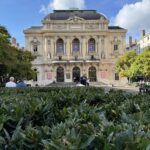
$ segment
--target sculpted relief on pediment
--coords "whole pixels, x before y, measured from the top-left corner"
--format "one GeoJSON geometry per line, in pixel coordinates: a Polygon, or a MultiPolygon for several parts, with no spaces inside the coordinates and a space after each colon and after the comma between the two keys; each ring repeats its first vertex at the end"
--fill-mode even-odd
{"type": "Polygon", "coordinates": [[[31,39],[31,44],[34,44],[39,45],[40,43],[40,41],[35,37],[34,36],[32,41],[31,39]]]}
{"type": "Polygon", "coordinates": [[[84,21],[84,19],[77,16],[73,16],[69,18],[68,21],[71,22],[75,22],[75,23],[84,21]]]}

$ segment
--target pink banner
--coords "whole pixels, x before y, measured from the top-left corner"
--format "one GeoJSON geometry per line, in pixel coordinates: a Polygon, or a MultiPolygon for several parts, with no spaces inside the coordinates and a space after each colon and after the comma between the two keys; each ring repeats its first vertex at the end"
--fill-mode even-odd
{"type": "Polygon", "coordinates": [[[107,72],[106,71],[102,71],[101,73],[101,77],[102,79],[106,79],[107,77],[107,72]]]}
{"type": "Polygon", "coordinates": [[[47,78],[48,80],[52,80],[52,72],[47,72],[47,78]]]}

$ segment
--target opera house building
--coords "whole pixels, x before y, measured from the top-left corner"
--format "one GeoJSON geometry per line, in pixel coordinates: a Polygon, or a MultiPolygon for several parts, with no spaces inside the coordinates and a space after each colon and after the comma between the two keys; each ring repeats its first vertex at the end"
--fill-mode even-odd
{"type": "Polygon", "coordinates": [[[25,49],[32,52],[32,54],[36,56],[36,59],[32,62],[33,68],[37,73],[37,84],[41,85],[45,85],[54,82],[52,81],[61,82],[73,82],[74,78],[79,77],[83,75],[87,76],[90,82],[113,82],[119,80],[118,76],[115,72],[115,63],[117,59],[120,55],[124,54],[125,50],[125,38],[127,30],[122,28],[118,26],[109,26],[109,21],[104,14],[99,13],[95,10],[55,10],[46,16],[42,21],[42,26],[34,26],[24,30],[25,38],[25,49]]]}

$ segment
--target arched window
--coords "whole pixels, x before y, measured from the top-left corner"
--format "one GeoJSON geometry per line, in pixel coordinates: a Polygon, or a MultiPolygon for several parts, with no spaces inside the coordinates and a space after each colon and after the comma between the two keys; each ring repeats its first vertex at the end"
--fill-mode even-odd
{"type": "Polygon", "coordinates": [[[58,39],[56,43],[56,49],[59,54],[59,52],[63,53],[64,51],[64,43],[62,39],[58,39]]]}
{"type": "Polygon", "coordinates": [[[95,41],[92,37],[90,40],[89,38],[88,45],[88,50],[91,51],[95,51],[95,41]]]}
{"type": "Polygon", "coordinates": [[[80,78],[80,68],[76,66],[76,67],[73,68],[72,73],[72,78],[74,82],[79,82],[80,78]]]}
{"type": "Polygon", "coordinates": [[[57,82],[64,82],[64,68],[62,67],[58,67],[57,70],[57,82]]]}
{"type": "Polygon", "coordinates": [[[92,65],[89,69],[88,74],[89,72],[89,80],[92,82],[96,82],[97,79],[96,74],[96,68],[93,66],[92,65]]]}
{"type": "Polygon", "coordinates": [[[74,39],[72,43],[72,49],[75,53],[76,52],[80,51],[80,41],[78,39],[74,39]]]}

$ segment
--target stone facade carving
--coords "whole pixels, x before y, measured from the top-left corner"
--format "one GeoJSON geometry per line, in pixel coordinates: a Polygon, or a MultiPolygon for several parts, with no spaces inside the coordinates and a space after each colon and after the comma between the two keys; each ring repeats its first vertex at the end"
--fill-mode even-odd
{"type": "Polygon", "coordinates": [[[85,25],[85,29],[99,29],[99,25],[97,24],[92,24],[88,25],[85,25]]]}
{"type": "Polygon", "coordinates": [[[56,24],[57,25],[53,25],[53,29],[58,30],[65,30],[66,29],[66,25],[62,24],[64,25],[60,25],[56,24]]]}

